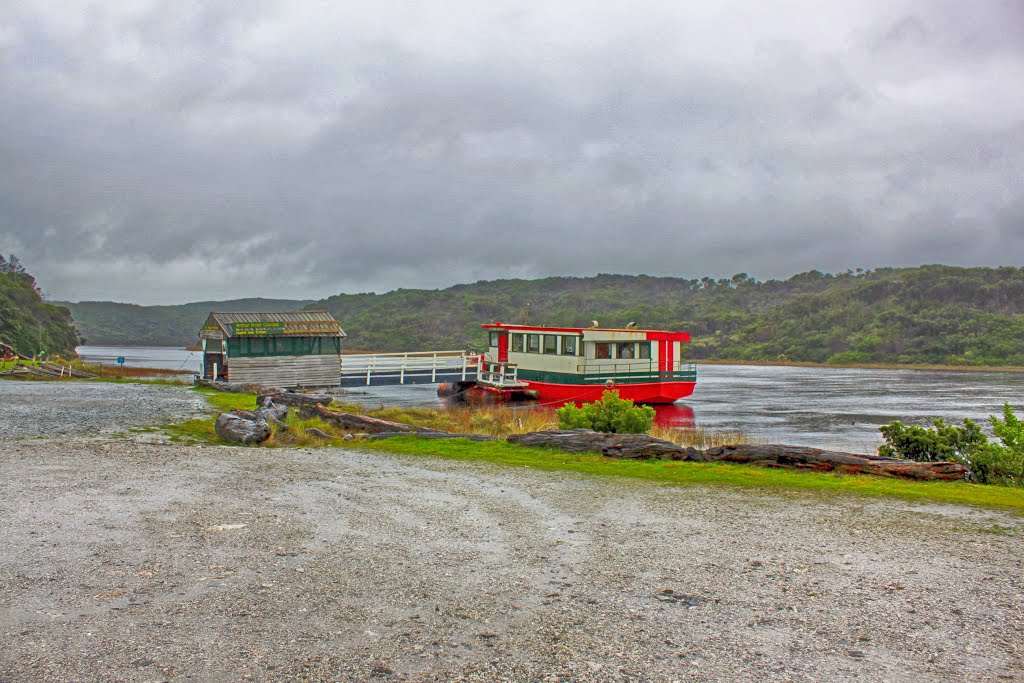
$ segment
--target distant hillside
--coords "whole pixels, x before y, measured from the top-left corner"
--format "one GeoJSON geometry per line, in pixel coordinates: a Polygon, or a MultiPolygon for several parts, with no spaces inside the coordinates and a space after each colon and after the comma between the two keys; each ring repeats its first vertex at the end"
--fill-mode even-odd
{"type": "Polygon", "coordinates": [[[402,289],[384,294],[335,295],[310,307],[327,309],[340,319],[347,333],[346,348],[386,351],[459,348],[483,345],[482,322],[499,320],[553,325],[586,326],[595,318],[604,326],[619,326],[635,320],[641,327],[691,331],[694,340],[686,352],[690,358],[767,361],[782,360],[845,363],[881,362],[1024,366],[1024,268],[923,267],[827,274],[812,270],[787,279],[761,282],[742,273],[727,279],[686,279],[640,276],[604,275],[588,278],[559,278],[481,282],[435,291],[402,289]]]}
{"type": "Polygon", "coordinates": [[[300,310],[312,301],[286,300],[251,298],[222,301],[211,301],[165,306],[141,306],[133,304],[88,301],[76,303],[60,302],[69,309],[80,331],[85,343],[104,345],[155,345],[184,346],[197,343],[199,328],[211,311],[249,311],[300,310]]]}
{"type": "Polygon", "coordinates": [[[49,358],[58,355],[73,357],[78,338],[69,309],[43,302],[33,277],[21,270],[8,270],[9,262],[0,257],[0,341],[10,344],[19,353],[29,357],[44,350],[49,358]]]}
{"type": "Polygon", "coordinates": [[[401,289],[383,294],[340,294],[318,302],[256,299],[154,307],[92,302],[67,304],[88,343],[189,345],[209,310],[268,310],[327,309],[343,322],[346,349],[388,351],[482,347],[485,339],[479,324],[496,320],[567,326],[588,326],[594,318],[604,326],[620,326],[634,320],[642,327],[689,331],[694,337],[686,352],[689,358],[726,360],[991,365],[1024,365],[1024,268],[963,268],[935,265],[830,274],[812,271],[781,280],[760,281],[741,273],[727,279],[606,275],[584,278],[557,277],[535,280],[499,280],[460,285],[441,290],[401,289]]]}

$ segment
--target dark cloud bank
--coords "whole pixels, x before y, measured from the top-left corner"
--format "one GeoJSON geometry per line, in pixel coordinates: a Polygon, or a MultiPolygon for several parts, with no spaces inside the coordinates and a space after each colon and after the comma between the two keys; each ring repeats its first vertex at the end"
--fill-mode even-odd
{"type": "Polygon", "coordinates": [[[816,14],[792,4],[739,3],[684,10],[678,2],[642,3],[627,12],[622,3],[447,3],[419,9],[397,2],[296,7],[305,3],[249,2],[217,11],[200,2],[0,2],[0,251],[18,253],[53,297],[160,303],[254,295],[309,298],[345,291],[438,286],[497,277],[610,272],[691,276],[746,273],[779,277],[803,270],[930,263],[1020,265],[1024,236],[1024,10],[1019,2],[832,2],[816,14]]]}

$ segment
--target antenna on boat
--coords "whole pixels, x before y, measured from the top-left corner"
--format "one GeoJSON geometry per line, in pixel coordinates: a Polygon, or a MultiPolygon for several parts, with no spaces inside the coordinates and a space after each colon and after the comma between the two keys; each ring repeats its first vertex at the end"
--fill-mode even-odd
{"type": "Polygon", "coordinates": [[[637,327],[637,323],[634,321],[630,321],[626,326],[627,329],[634,329],[637,327]]]}
{"type": "Polygon", "coordinates": [[[524,325],[528,324],[528,321],[531,307],[531,303],[526,303],[523,319],[523,323],[524,325]]]}
{"type": "Polygon", "coordinates": [[[596,328],[600,325],[599,324],[597,320],[593,320],[591,321],[592,323],[591,328],[596,328]]]}

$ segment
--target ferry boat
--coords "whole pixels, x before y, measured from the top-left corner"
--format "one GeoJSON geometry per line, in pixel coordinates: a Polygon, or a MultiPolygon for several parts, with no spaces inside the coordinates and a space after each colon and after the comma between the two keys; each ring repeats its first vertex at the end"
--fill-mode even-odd
{"type": "Polygon", "coordinates": [[[483,325],[489,332],[489,347],[481,359],[477,387],[510,397],[525,396],[548,402],[588,402],[599,400],[606,389],[617,389],[621,397],[642,404],[670,404],[693,393],[696,382],[696,366],[681,360],[682,344],[690,341],[689,333],[629,328],[619,329],[599,328],[566,328],[508,324],[497,322],[483,325]]]}

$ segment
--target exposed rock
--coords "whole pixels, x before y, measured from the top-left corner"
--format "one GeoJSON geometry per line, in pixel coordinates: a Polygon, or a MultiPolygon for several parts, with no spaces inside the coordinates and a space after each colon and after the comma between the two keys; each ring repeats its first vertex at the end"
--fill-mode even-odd
{"type": "Polygon", "coordinates": [[[215,424],[215,431],[218,437],[227,442],[246,445],[261,443],[269,438],[271,434],[271,428],[265,420],[259,419],[254,420],[229,412],[219,414],[215,424]]]}

